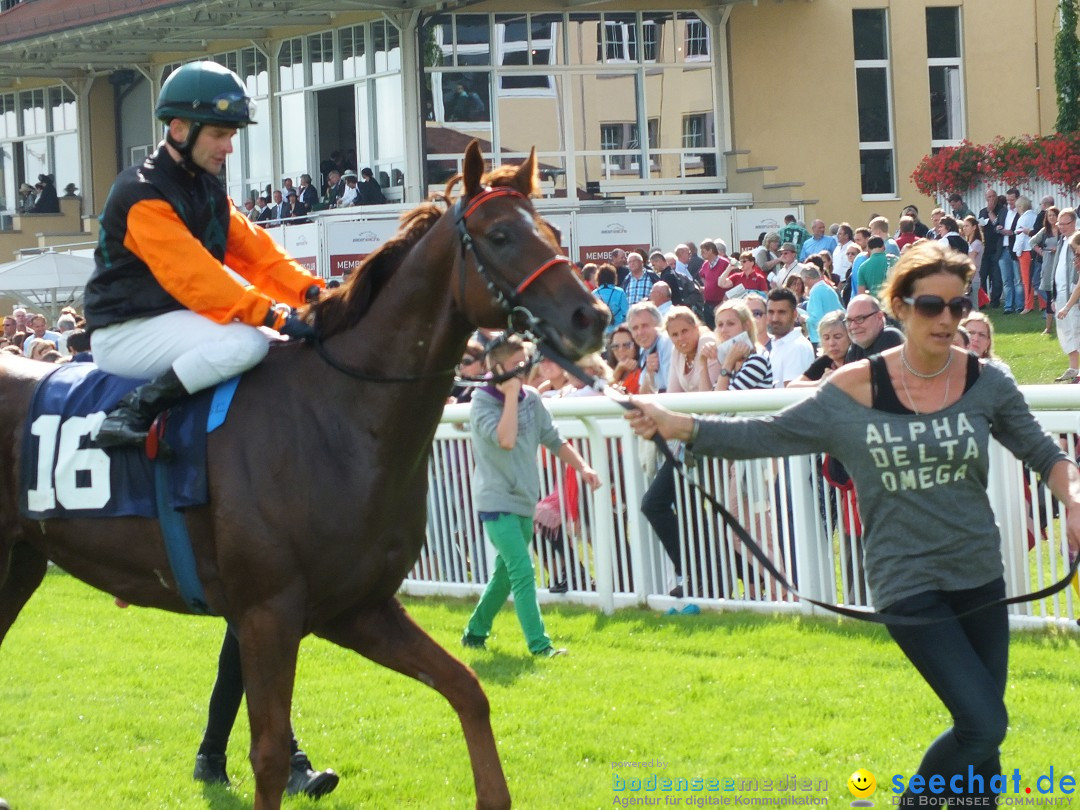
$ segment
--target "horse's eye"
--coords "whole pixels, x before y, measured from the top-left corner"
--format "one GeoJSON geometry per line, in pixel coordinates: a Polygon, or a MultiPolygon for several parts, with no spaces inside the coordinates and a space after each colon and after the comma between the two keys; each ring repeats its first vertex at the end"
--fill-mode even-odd
{"type": "Polygon", "coordinates": [[[491,230],[487,235],[488,240],[495,245],[502,246],[508,243],[509,239],[509,235],[502,228],[491,230]]]}

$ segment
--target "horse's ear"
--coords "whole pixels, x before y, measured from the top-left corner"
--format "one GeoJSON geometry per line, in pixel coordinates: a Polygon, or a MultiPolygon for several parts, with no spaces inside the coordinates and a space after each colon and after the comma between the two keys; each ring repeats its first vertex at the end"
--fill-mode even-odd
{"type": "Polygon", "coordinates": [[[534,146],[531,150],[528,158],[520,166],[515,174],[513,183],[516,188],[527,196],[533,195],[538,186],[538,182],[537,163],[534,146]]]}
{"type": "Polygon", "coordinates": [[[481,180],[484,169],[484,161],[478,141],[474,139],[470,143],[465,151],[463,167],[463,189],[464,197],[469,199],[481,191],[481,180]]]}

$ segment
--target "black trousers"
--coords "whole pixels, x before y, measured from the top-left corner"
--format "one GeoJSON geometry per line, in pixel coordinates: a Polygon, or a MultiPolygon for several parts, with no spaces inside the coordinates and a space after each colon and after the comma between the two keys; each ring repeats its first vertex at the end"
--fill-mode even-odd
{"type": "MultiPolygon", "coordinates": [[[[1004,699],[1007,675],[1009,632],[1006,606],[997,605],[965,617],[922,626],[888,625],[889,633],[951,713],[953,726],[941,734],[925,753],[917,773],[927,781],[936,774],[945,778],[946,788],[943,794],[905,792],[900,800],[902,808],[941,803],[963,797],[965,807],[994,807],[996,798],[990,780],[1001,773],[999,747],[1006,735],[1008,717],[1004,699]]],[[[887,612],[906,616],[949,617],[1000,598],[1006,593],[1003,578],[979,587],[960,591],[929,591],[906,598],[883,609],[887,612]]]]}
{"type": "MultiPolygon", "coordinates": [[[[244,694],[239,643],[231,628],[227,628],[219,655],[217,676],[210,699],[207,724],[203,739],[198,751],[199,755],[225,756],[229,738],[244,694]]],[[[299,752],[297,740],[290,730],[292,755],[299,752]]]]}

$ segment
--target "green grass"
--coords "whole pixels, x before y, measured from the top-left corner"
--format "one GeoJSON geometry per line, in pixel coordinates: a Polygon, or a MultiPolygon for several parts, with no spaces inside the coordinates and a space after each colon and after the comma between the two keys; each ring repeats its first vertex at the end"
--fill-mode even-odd
{"type": "Polygon", "coordinates": [[[1019,384],[1023,385],[1052,383],[1068,366],[1068,359],[1062,352],[1056,336],[1040,334],[1045,326],[1045,318],[1041,313],[1035,312],[1023,316],[1018,314],[1003,316],[1000,310],[985,309],[991,318],[994,328],[994,351],[1009,364],[1019,384]]]}
{"type": "MultiPolygon", "coordinates": [[[[539,661],[529,657],[510,607],[500,613],[488,651],[462,651],[456,644],[473,603],[453,600],[409,600],[410,611],[431,634],[475,668],[491,700],[493,724],[514,800],[518,808],[600,808],[613,806],[611,761],[664,760],[664,770],[617,771],[624,777],[778,778],[787,774],[828,780],[830,803],[848,805],[847,776],[865,766],[885,785],[894,773],[911,774],[924,748],[948,723],[942,708],[882,630],[857,623],[732,613],[672,617],[631,609],[610,617],[582,608],[545,609],[549,633],[571,651],[566,657],[539,661]]],[[[239,721],[229,751],[234,790],[206,789],[189,780],[223,627],[220,621],[179,617],[149,610],[114,608],[111,599],[58,572],[50,574],[0,649],[0,792],[16,810],[199,808],[226,810],[251,806],[253,783],[246,757],[247,723],[239,721]]],[[[298,736],[318,766],[339,769],[343,781],[335,794],[319,802],[289,798],[289,808],[472,808],[472,783],[460,728],[447,703],[433,691],[319,640],[308,639],[302,647],[293,717],[298,736]]],[[[1008,697],[1012,726],[1003,752],[1006,769],[1019,768],[1029,784],[1053,765],[1056,777],[1074,772],[1080,671],[1076,666],[1079,638],[1065,633],[1043,632],[1015,635],[1008,697]]],[[[881,789],[876,804],[885,807],[891,797],[881,789]]]]}

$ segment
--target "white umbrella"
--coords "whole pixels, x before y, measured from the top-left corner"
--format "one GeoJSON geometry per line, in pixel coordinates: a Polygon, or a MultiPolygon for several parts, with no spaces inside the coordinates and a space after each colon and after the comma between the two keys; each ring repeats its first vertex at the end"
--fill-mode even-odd
{"type": "Polygon", "coordinates": [[[48,309],[51,320],[55,320],[61,307],[73,302],[81,295],[94,268],[94,259],[64,253],[46,252],[15,261],[0,265],[0,294],[6,294],[16,299],[22,304],[39,310],[48,309]]]}

